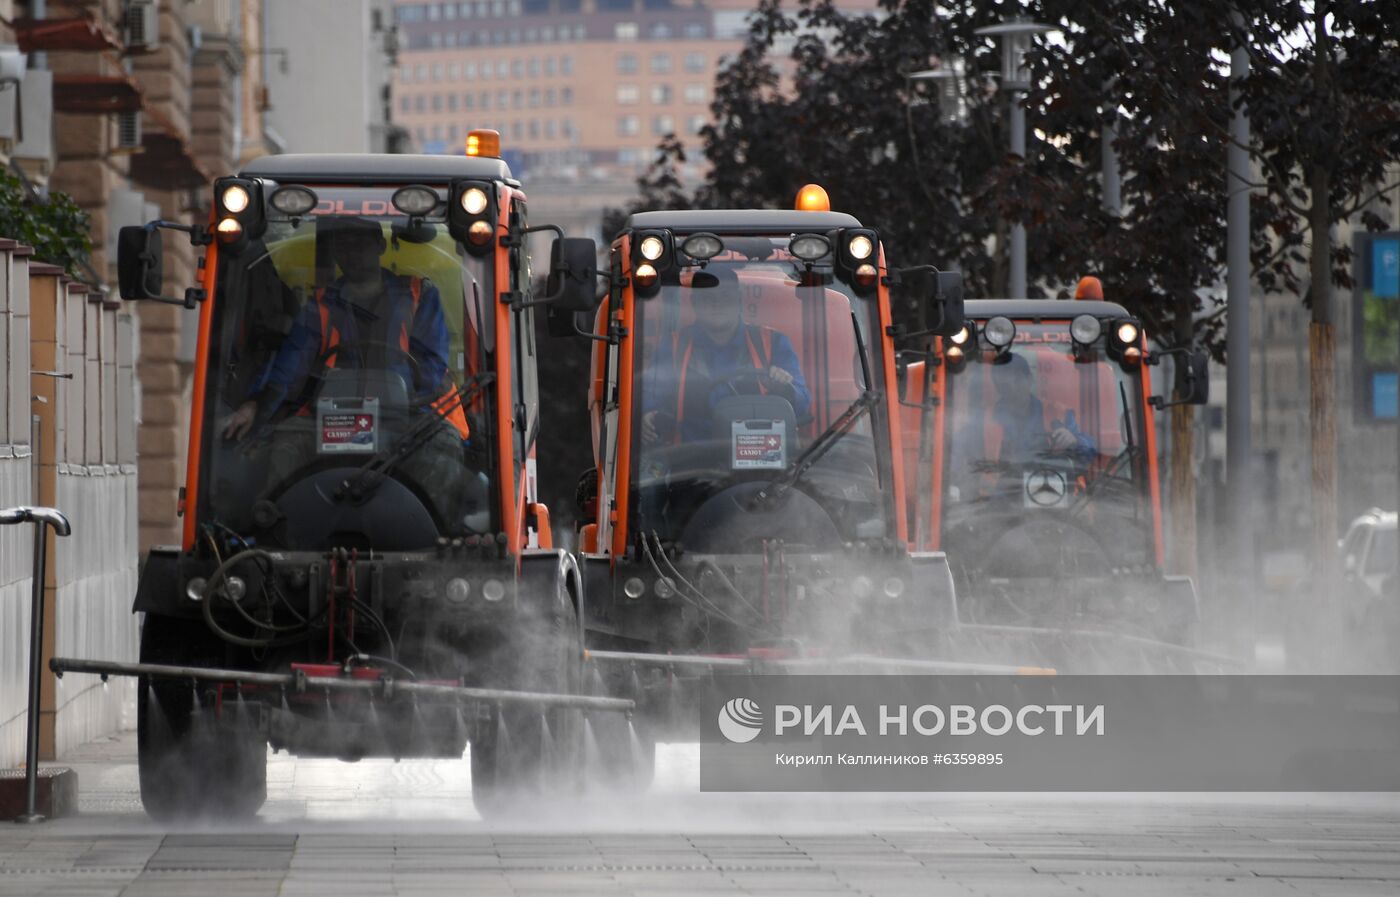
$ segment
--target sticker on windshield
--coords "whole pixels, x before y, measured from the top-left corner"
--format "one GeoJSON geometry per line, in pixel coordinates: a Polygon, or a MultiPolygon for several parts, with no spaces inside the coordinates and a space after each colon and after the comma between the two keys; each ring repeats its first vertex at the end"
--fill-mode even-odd
{"type": "Polygon", "coordinates": [[[784,420],[752,420],[748,421],[732,421],[732,444],[731,469],[785,469],[787,465],[786,458],[786,424],[784,420]]]}
{"type": "Polygon", "coordinates": [[[337,407],[332,403],[325,403],[318,410],[319,451],[323,453],[356,452],[373,452],[377,449],[378,399],[366,399],[360,408],[337,407]]]}

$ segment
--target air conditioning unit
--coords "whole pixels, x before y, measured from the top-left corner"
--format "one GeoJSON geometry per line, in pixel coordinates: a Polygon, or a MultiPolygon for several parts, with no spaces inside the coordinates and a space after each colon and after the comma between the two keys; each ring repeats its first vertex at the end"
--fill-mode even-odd
{"type": "Polygon", "coordinates": [[[116,117],[117,135],[116,149],[121,150],[136,150],[142,146],[142,119],[140,109],[118,113],[116,117]]]}
{"type": "Polygon", "coordinates": [[[159,45],[159,8],[156,0],[130,0],[126,15],[124,35],[127,50],[141,52],[155,50],[159,45]]]}

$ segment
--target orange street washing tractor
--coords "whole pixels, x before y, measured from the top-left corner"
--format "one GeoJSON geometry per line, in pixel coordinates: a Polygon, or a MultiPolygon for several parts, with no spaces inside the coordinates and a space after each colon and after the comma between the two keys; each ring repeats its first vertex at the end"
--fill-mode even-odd
{"type": "Polygon", "coordinates": [[[956,582],[960,650],[974,651],[979,639],[1003,652],[1009,645],[1063,672],[1100,670],[1135,671],[1209,668],[1219,660],[1195,650],[1200,608],[1192,580],[1164,574],[1163,524],[1153,412],[1174,403],[1206,403],[1208,382],[1204,353],[1186,349],[1150,352],[1141,324],[1118,305],[1105,301],[1097,278],[1085,278],[1074,301],[968,300],[964,321],[954,333],[927,340],[927,353],[904,368],[902,423],[911,548],[948,553],[956,582]],[[1149,366],[1175,355],[1176,400],[1151,395],[1149,366]]]}
{"type": "MultiPolygon", "coordinates": [[[[266,746],[311,756],[461,756],[470,741],[474,799],[483,813],[501,810],[521,792],[543,797],[566,793],[576,769],[583,712],[627,712],[631,702],[582,694],[581,578],[572,555],[553,547],[547,509],[535,502],[534,446],[539,432],[533,317],[536,307],[592,309],[595,296],[570,277],[554,295],[532,297],[527,243],[528,227],[525,195],[499,155],[499,136],[473,131],[466,156],[283,155],[252,161],[236,175],[215,180],[213,213],[207,227],[156,223],[121,230],[119,264],[123,298],[182,303],[199,314],[181,545],[154,548],[145,561],[134,607],[145,615],[138,664],[57,658],[54,671],[141,677],[138,735],[141,796],[149,814],[161,820],[195,813],[227,818],[254,814],[266,799],[266,746]],[[179,299],[163,299],[160,227],[186,231],[203,252],[201,284],[179,299]]],[[[592,248],[560,237],[552,249],[556,270],[593,270],[592,248]]]]}
{"type": "MultiPolygon", "coordinates": [[[[550,310],[551,324],[558,333],[578,332],[595,342],[589,396],[596,462],[580,479],[580,565],[586,586],[584,619],[593,688],[638,700],[644,741],[679,720],[685,681],[719,670],[969,671],[970,666],[939,661],[938,635],[953,609],[948,562],[940,552],[909,552],[895,343],[929,334],[951,334],[961,327],[961,277],[924,269],[889,270],[877,232],[849,215],[830,211],[823,190],[813,185],[803,189],[795,210],[656,211],[633,214],[609,248],[606,295],[588,330],[566,310],[550,310]]],[[[610,735],[595,730],[601,750],[620,754],[610,735]]]]}

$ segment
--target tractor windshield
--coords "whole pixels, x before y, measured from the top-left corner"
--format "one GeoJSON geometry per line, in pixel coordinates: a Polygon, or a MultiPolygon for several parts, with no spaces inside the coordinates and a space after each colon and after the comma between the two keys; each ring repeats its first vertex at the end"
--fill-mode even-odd
{"type": "Polygon", "coordinates": [[[870,384],[861,347],[867,342],[873,303],[857,298],[828,271],[813,270],[787,253],[788,238],[724,237],[726,250],[702,267],[687,268],[655,296],[637,301],[636,396],[632,508],[633,534],[679,542],[690,550],[718,553],[759,553],[765,543],[817,547],[886,535],[886,520],[869,410],[861,400],[870,384]],[[757,494],[775,483],[782,498],[757,494]]]}
{"type": "Polygon", "coordinates": [[[432,545],[438,537],[494,531],[490,487],[488,378],[479,374],[492,369],[489,318],[493,303],[488,263],[464,252],[443,223],[403,217],[390,204],[390,190],[321,190],[318,208],[299,220],[271,215],[264,233],[244,245],[220,250],[205,406],[201,520],[287,547],[417,548],[432,545]]]}
{"type": "Polygon", "coordinates": [[[948,367],[947,388],[943,544],[950,555],[992,577],[1094,576],[1151,563],[1153,556],[1151,506],[1146,489],[1146,454],[1143,448],[1140,367],[1125,368],[1099,349],[1074,349],[1066,322],[1018,325],[1014,346],[1007,353],[972,352],[966,364],[948,367]]]}

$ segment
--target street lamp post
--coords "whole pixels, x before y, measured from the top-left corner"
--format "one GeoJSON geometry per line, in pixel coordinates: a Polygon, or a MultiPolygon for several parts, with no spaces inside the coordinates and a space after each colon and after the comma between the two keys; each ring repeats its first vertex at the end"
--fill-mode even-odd
{"type": "MultiPolygon", "coordinates": [[[[1002,54],[1002,78],[1001,89],[1007,93],[1008,99],[1010,146],[1011,153],[1024,159],[1026,154],[1025,123],[1025,112],[1020,99],[1029,89],[1029,76],[1024,64],[1024,56],[1029,49],[1033,37],[1054,30],[1052,26],[1018,19],[1012,19],[1002,23],[977,29],[976,35],[999,37],[1002,54]]],[[[1027,297],[1026,234],[1023,224],[1013,223],[1010,232],[1010,257],[1009,298],[1022,299],[1027,297]]]]}

